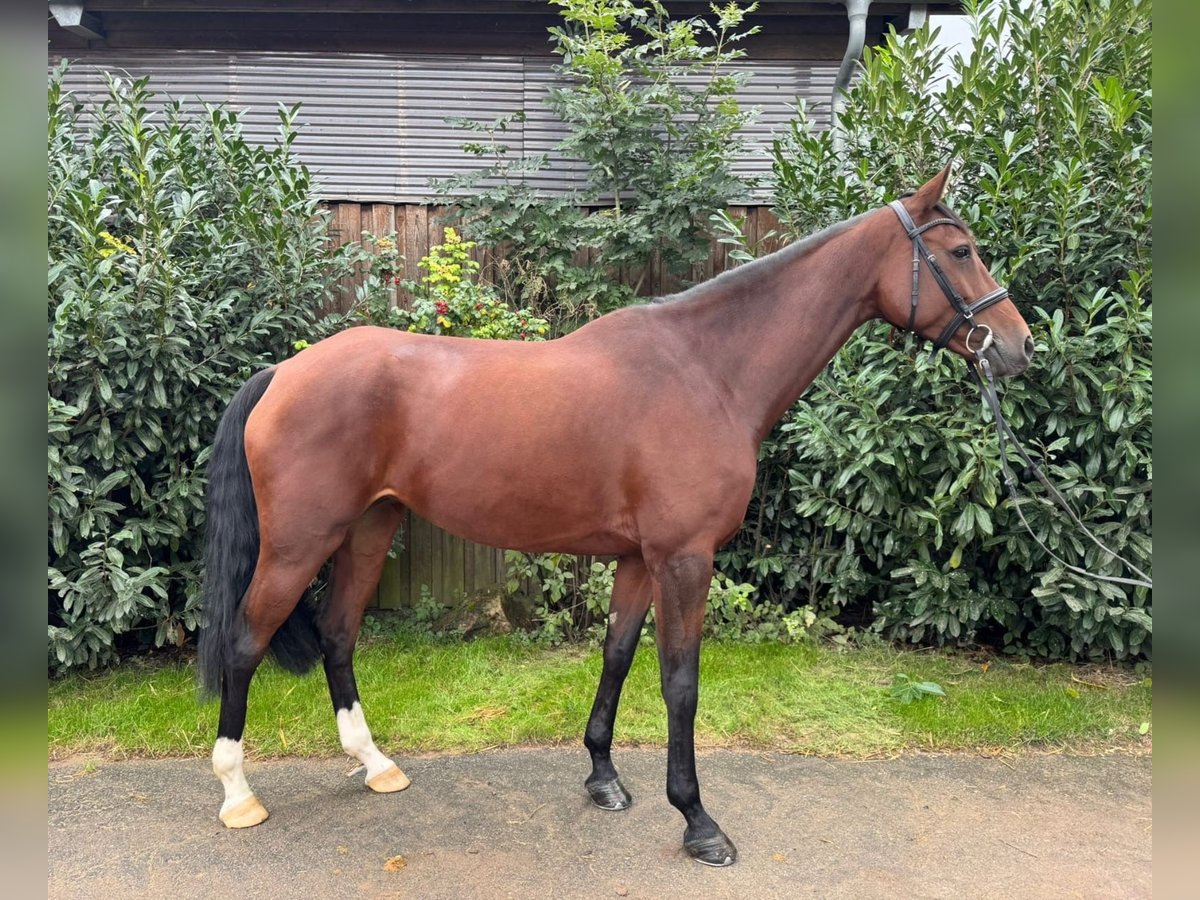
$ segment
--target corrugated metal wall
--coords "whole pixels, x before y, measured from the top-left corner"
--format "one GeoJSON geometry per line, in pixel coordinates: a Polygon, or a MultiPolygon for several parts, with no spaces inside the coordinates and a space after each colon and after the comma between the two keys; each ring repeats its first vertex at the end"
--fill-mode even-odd
{"type": "MultiPolygon", "coordinates": [[[[84,100],[104,94],[104,71],[151,77],[155,90],[186,103],[225,102],[246,110],[245,123],[249,138],[268,144],[276,136],[278,104],[302,104],[297,152],[315,173],[323,198],[366,201],[423,202],[429,198],[429,180],[477,170],[481,162],[460,149],[469,135],[445,122],[449,116],[486,121],[523,110],[527,121],[515,125],[504,137],[516,153],[550,153],[553,165],[529,179],[549,191],[563,190],[582,177],[580,164],[554,157],[553,149],[566,132],[542,101],[553,78],[553,59],[543,57],[284,53],[204,51],[154,51],[124,52],[89,50],[75,53],[65,85],[84,100]]],[[[764,176],[770,169],[764,153],[773,131],[789,119],[797,97],[805,98],[819,123],[826,113],[836,67],[827,61],[741,62],[753,75],[740,98],[742,104],[760,109],[759,119],[746,133],[748,148],[735,165],[739,174],[764,176]]],[[[51,55],[51,66],[62,57],[51,55]]]]}

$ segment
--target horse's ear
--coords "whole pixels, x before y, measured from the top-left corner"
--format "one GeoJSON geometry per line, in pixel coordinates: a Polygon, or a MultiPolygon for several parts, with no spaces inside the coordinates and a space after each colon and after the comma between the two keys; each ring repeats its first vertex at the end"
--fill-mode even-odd
{"type": "Polygon", "coordinates": [[[924,211],[932,211],[934,207],[943,197],[947,188],[954,161],[952,158],[940,173],[920,187],[915,193],[914,198],[924,211]]]}

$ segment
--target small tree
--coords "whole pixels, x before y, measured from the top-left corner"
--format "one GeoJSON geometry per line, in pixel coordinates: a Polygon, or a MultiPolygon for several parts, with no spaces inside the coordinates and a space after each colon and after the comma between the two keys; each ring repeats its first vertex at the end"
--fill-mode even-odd
{"type": "Polygon", "coordinates": [[[747,195],[748,185],[732,173],[732,161],[743,145],[736,134],[753,116],[734,97],[748,75],[729,68],[743,54],[735,45],[757,28],[739,31],[755,5],[742,9],[734,3],[712,8],[712,18],[671,19],[661,0],[554,0],[562,9],[563,26],[550,29],[555,51],[563,58],[555,70],[562,83],[552,88],[547,103],[570,131],[558,148],[563,155],[585,163],[584,185],[564,196],[546,197],[524,181],[527,174],[549,165],[545,156],[513,161],[503,136],[522,116],[508,117],[489,124],[458,121],[485,138],[465,144],[466,150],[489,162],[480,172],[434,184],[437,193],[461,207],[467,233],[484,246],[505,247],[508,271],[499,278],[518,306],[533,304],[550,313],[560,331],[632,300],[656,265],[682,277],[709,254],[709,216],[747,195]],[[579,251],[590,252],[591,265],[576,265],[579,251]],[[598,204],[607,208],[589,216],[586,208],[598,204]],[[634,274],[623,284],[617,270],[634,274]]]}

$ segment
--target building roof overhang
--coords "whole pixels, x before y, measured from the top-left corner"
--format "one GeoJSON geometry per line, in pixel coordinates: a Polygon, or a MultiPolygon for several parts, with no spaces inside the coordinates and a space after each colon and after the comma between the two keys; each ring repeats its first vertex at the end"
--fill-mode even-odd
{"type": "MultiPolygon", "coordinates": [[[[559,9],[547,0],[50,0],[48,34],[52,51],[77,48],[164,49],[325,50],[375,52],[499,52],[550,53],[545,29],[559,21],[559,9]]],[[[847,9],[845,2],[809,2],[805,0],[762,0],[751,21],[763,27],[747,49],[772,57],[840,58],[846,45],[847,9]]],[[[962,2],[870,2],[866,23],[867,43],[877,43],[890,27],[901,31],[920,23],[926,14],[961,13],[962,2]]],[[[709,2],[670,0],[667,7],[677,17],[710,13],[709,2]]]]}

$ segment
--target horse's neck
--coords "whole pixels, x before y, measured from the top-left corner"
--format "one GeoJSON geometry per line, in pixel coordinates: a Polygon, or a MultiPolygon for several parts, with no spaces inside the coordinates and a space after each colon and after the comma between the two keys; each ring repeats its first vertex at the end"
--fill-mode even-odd
{"type": "Polygon", "coordinates": [[[701,285],[696,295],[678,303],[681,328],[712,371],[718,390],[728,391],[730,410],[748,423],[760,441],[830,361],[857,327],[874,316],[874,254],[865,252],[865,223],[858,222],[815,246],[792,246],[746,267],[736,274],[714,281],[707,293],[701,285]]]}

